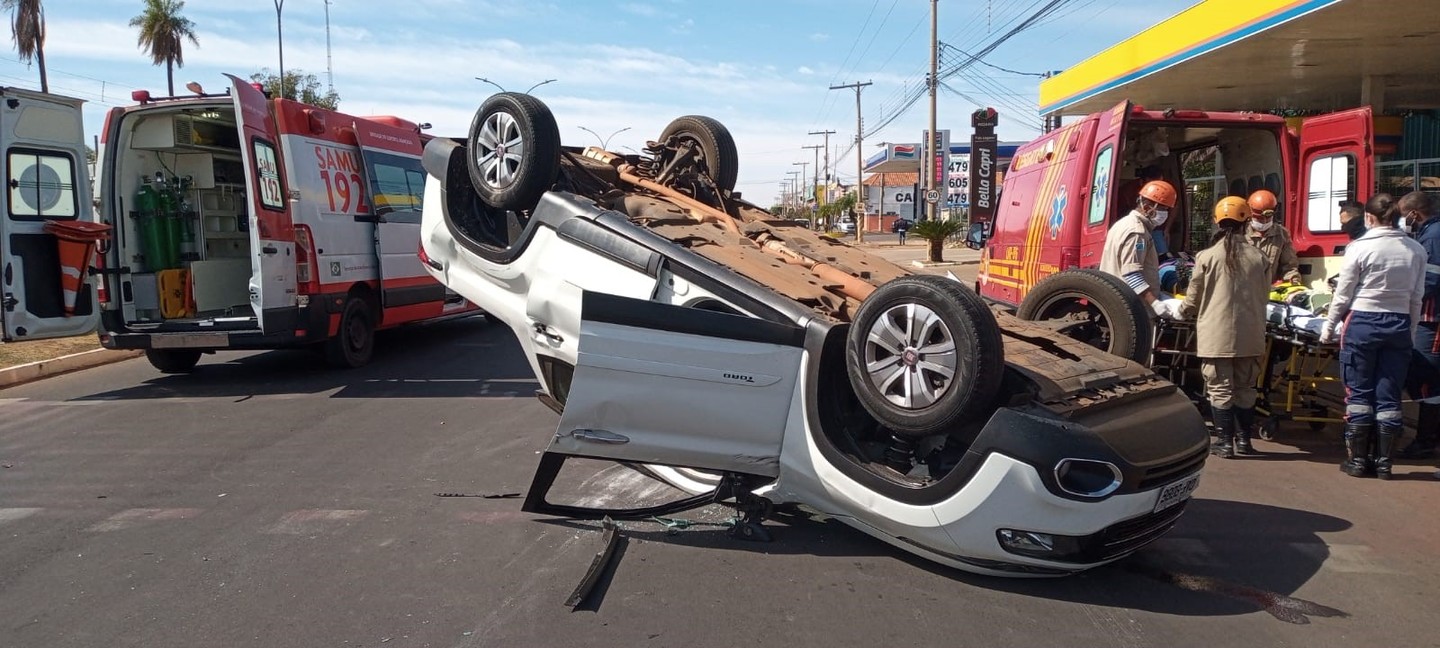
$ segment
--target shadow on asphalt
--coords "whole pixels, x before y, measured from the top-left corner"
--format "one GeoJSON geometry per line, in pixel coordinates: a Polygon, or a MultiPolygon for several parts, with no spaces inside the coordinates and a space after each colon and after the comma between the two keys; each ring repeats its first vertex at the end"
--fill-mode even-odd
{"type": "MultiPolygon", "coordinates": [[[[632,539],[716,550],[786,555],[798,554],[828,557],[891,557],[931,576],[997,591],[1098,606],[1185,616],[1228,616],[1264,611],[1283,622],[1305,624],[1312,617],[1347,617],[1347,613],[1316,602],[1296,598],[1292,595],[1319,571],[1330,555],[1319,534],[1339,532],[1352,526],[1347,520],[1309,512],[1241,502],[1195,499],[1177,525],[1164,539],[1117,563],[1069,577],[1037,579],[1018,579],[977,576],[943,566],[892,547],[833,520],[818,521],[807,517],[777,514],[765,523],[776,539],[768,544],[733,539],[725,526],[708,522],[676,532],[645,522],[622,522],[624,536],[632,539]]],[[[595,522],[542,518],[542,523],[593,529],[595,522]]]]}
{"type": "Polygon", "coordinates": [[[336,390],[331,398],[442,398],[465,397],[530,397],[539,388],[511,330],[479,316],[405,327],[378,332],[373,360],[363,368],[348,370],[329,368],[320,353],[309,350],[281,350],[242,356],[225,352],[203,358],[194,373],[182,375],[159,375],[136,386],[89,395],[76,400],[124,400],[188,397],[233,397],[238,400],[255,396],[321,393],[336,390]]]}

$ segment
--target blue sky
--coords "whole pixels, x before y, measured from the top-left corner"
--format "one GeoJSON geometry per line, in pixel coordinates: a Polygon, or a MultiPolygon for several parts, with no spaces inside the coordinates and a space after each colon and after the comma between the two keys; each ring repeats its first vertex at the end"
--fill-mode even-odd
{"type": "MultiPolygon", "coordinates": [[[[335,90],[341,95],[341,111],[359,115],[392,114],[435,125],[432,134],[464,135],[476,106],[496,88],[473,79],[484,76],[511,90],[523,90],[540,81],[557,79],[534,92],[553,109],[567,145],[599,144],[581,125],[605,136],[627,127],[610,141],[611,149],[638,148],[676,116],[699,113],[719,119],[733,131],[741,154],[740,188],[750,200],[768,206],[786,173],[815,158],[804,146],[823,143],[808,131],[835,130],[829,141],[838,155],[854,139],[854,91],[829,91],[828,85],[871,80],[862,97],[867,128],[895,110],[906,88],[922,84],[928,61],[929,2],[922,0],[569,0],[331,0],[330,28],[335,90]]],[[[86,134],[98,135],[104,109],[129,103],[130,90],[144,88],[163,95],[166,75],[137,48],[135,31],[126,23],[142,9],[140,0],[52,0],[46,3],[48,34],[46,49],[52,91],[86,99],[86,134]]],[[[1192,4],[1194,0],[1068,0],[1056,17],[1003,43],[985,61],[1011,70],[1030,73],[1063,69],[1192,4]]],[[[224,88],[222,73],[245,75],[277,65],[274,0],[188,0],[183,13],[195,23],[200,47],[185,46],[186,67],[176,70],[176,90],[192,79],[214,92],[224,88]]],[[[1001,139],[1027,140],[1039,134],[1035,77],[976,67],[985,78],[949,79],[955,91],[1001,110],[1001,139]]],[[[1042,0],[940,0],[939,40],[967,50],[978,50],[1046,2],[1042,0]]],[[[324,75],[327,66],[323,0],[286,0],[283,11],[286,67],[324,75]]],[[[865,142],[866,156],[878,150],[873,142],[918,142],[927,119],[923,100],[865,142]]],[[[975,103],[947,91],[939,99],[939,124],[961,137],[975,103]]],[[[38,88],[37,71],[17,61],[12,48],[0,55],[0,84],[38,88]]],[[[844,182],[854,181],[854,152],[831,163],[844,182]]]]}

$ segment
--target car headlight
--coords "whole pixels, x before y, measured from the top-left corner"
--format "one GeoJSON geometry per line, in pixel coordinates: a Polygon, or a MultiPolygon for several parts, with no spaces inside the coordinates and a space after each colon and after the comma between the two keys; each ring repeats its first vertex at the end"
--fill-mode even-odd
{"type": "Polygon", "coordinates": [[[1111,463],[1103,461],[1066,458],[1057,463],[1054,469],[1054,476],[1059,487],[1069,494],[1081,497],[1097,499],[1107,497],[1121,486],[1123,477],[1118,467],[1111,463]]]}

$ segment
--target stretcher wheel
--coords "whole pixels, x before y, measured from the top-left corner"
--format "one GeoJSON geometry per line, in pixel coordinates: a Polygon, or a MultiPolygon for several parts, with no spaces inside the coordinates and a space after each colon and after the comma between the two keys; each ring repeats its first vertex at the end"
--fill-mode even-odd
{"type": "Polygon", "coordinates": [[[999,325],[983,300],[965,285],[942,276],[912,275],[888,281],[864,301],[854,317],[848,339],[846,364],[850,382],[862,407],[896,435],[913,438],[948,430],[966,417],[978,415],[991,407],[998,393],[1004,373],[1003,344],[999,325]]]}
{"type": "Polygon", "coordinates": [[[1278,420],[1272,417],[1265,420],[1259,427],[1259,436],[1262,440],[1271,441],[1275,439],[1278,426],[1278,420]]]}

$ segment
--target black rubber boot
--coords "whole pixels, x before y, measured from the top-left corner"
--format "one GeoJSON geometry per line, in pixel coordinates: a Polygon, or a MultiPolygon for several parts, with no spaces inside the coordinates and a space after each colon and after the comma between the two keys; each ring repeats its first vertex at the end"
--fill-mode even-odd
{"type": "Polygon", "coordinates": [[[1347,423],[1345,427],[1344,436],[1347,459],[1339,466],[1343,472],[1353,477],[1363,477],[1372,474],[1369,456],[1370,442],[1375,427],[1373,423],[1347,423]]]}
{"type": "Polygon", "coordinates": [[[1233,412],[1236,423],[1234,445],[1236,455],[1250,455],[1255,453],[1251,444],[1251,437],[1254,429],[1255,413],[1254,408],[1235,408],[1233,412]]]}
{"type": "Polygon", "coordinates": [[[1392,473],[1392,458],[1396,440],[1403,434],[1403,427],[1399,425],[1387,425],[1379,425],[1375,446],[1375,453],[1372,458],[1376,477],[1382,480],[1390,480],[1392,473]]]}
{"type": "Polygon", "coordinates": [[[1210,451],[1212,455],[1225,459],[1233,458],[1234,454],[1233,440],[1236,421],[1233,409],[1224,409],[1212,408],[1211,413],[1217,439],[1212,445],[1210,451]]]}
{"type": "Polygon", "coordinates": [[[1437,442],[1440,442],[1440,404],[1428,404],[1422,403],[1419,407],[1415,438],[1411,443],[1396,453],[1396,458],[1407,459],[1428,459],[1436,456],[1437,442]]]}

